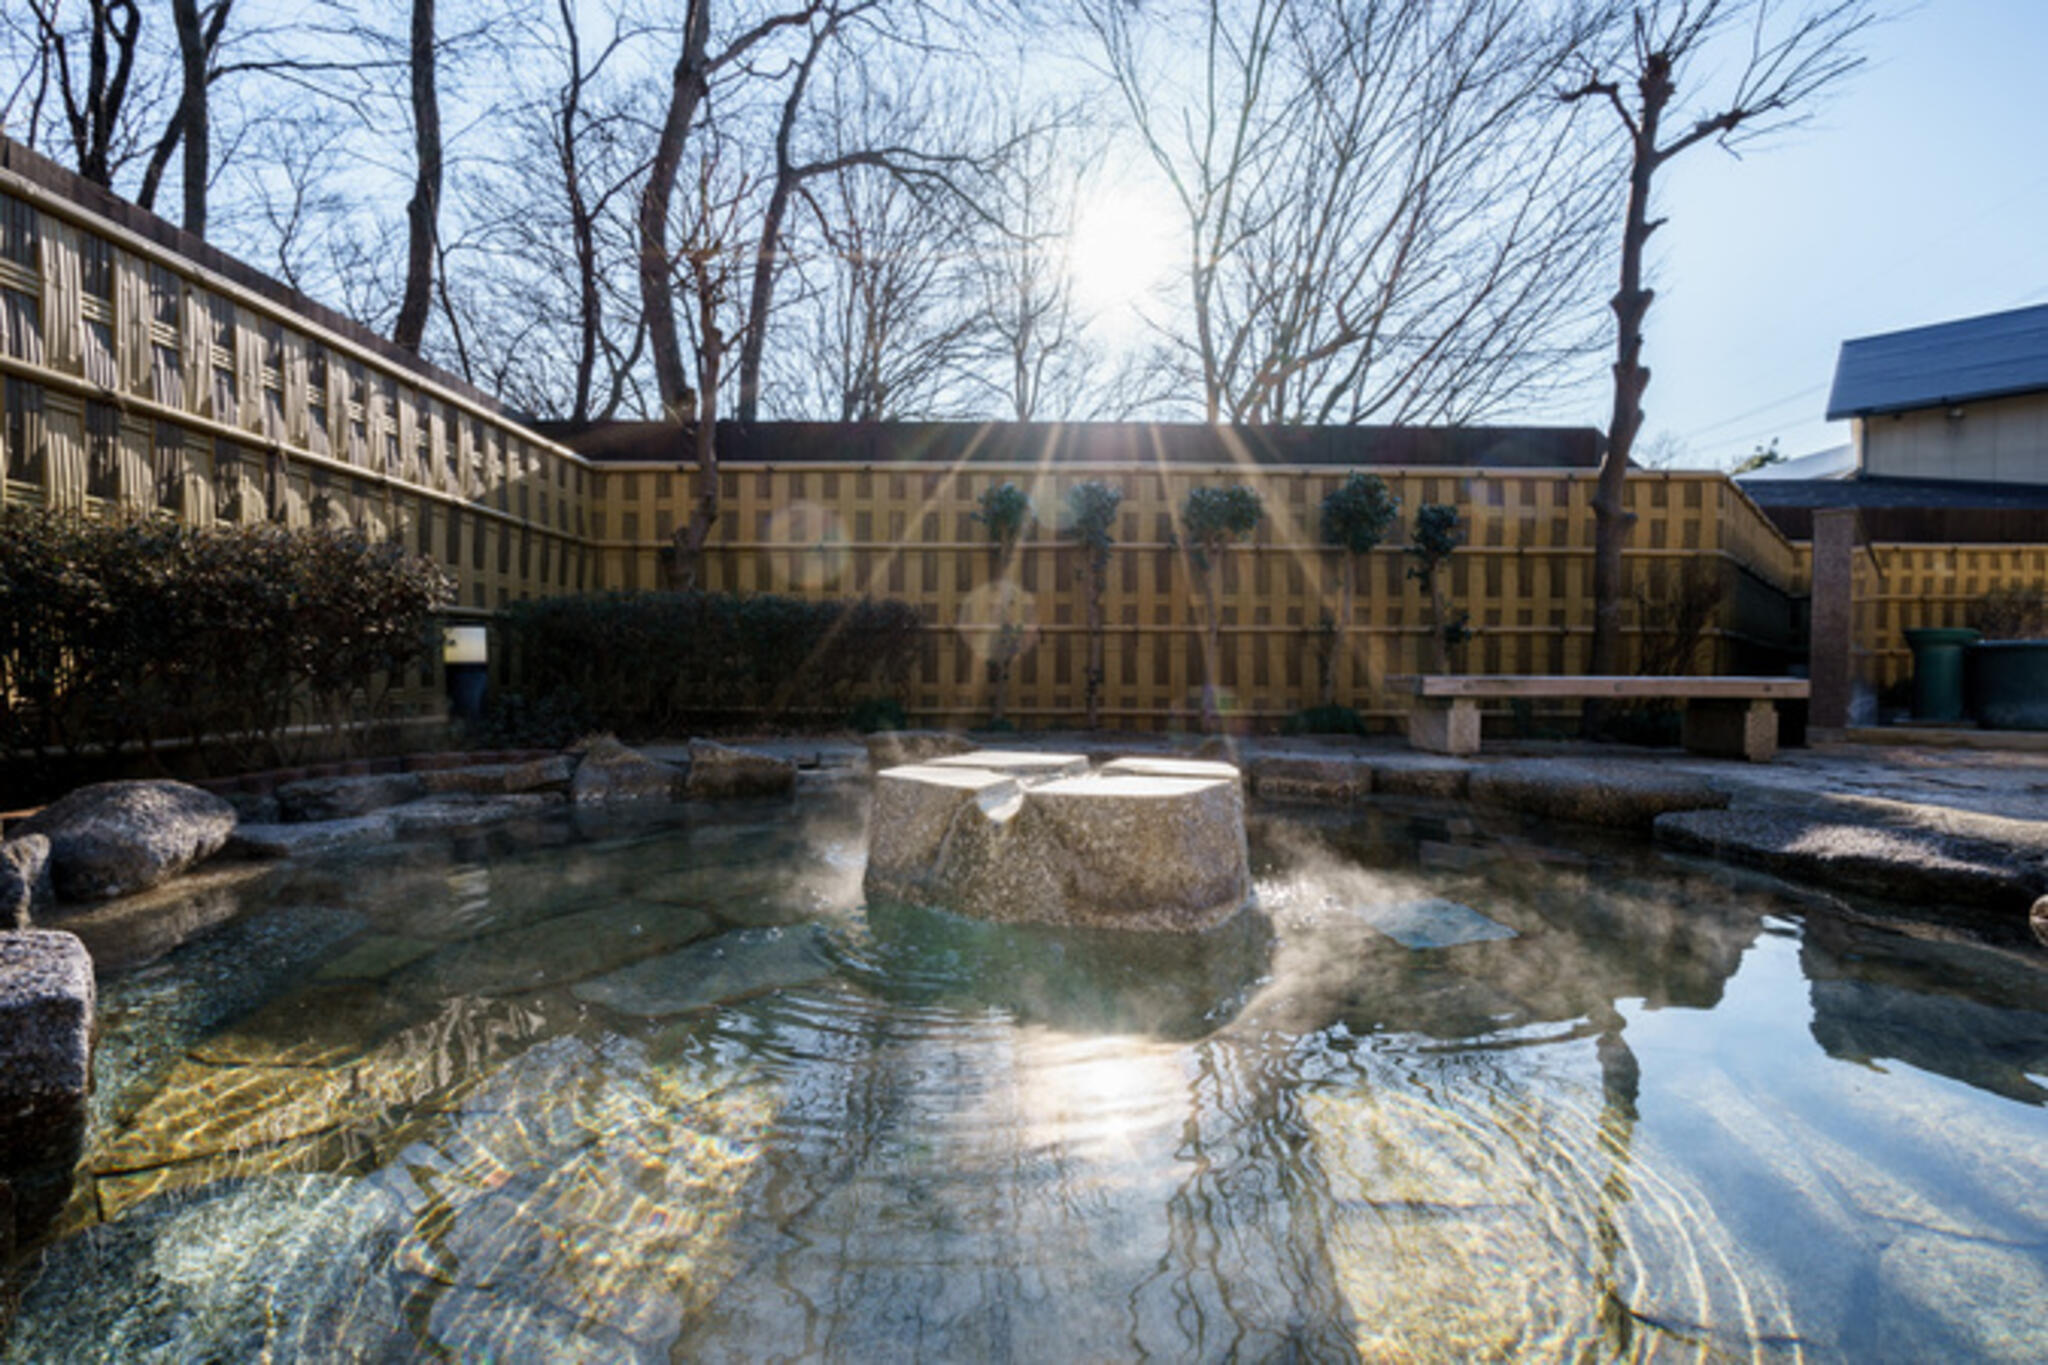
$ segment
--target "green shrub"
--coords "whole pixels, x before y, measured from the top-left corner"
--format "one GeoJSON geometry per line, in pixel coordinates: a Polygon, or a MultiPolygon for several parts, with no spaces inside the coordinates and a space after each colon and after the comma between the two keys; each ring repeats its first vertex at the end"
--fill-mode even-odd
{"type": "Polygon", "coordinates": [[[901,703],[893,698],[869,698],[855,704],[848,716],[848,727],[862,734],[902,730],[908,727],[907,715],[901,703]]]}
{"type": "Polygon", "coordinates": [[[1198,569],[1206,571],[1213,560],[1232,543],[1244,540],[1255,531],[1263,517],[1263,505],[1257,491],[1246,485],[1198,486],[1191,489],[1182,507],[1181,521],[1198,569]]]}
{"type": "Polygon", "coordinates": [[[1380,477],[1352,471],[1346,480],[1326,496],[1321,505],[1320,536],[1323,543],[1352,555],[1363,555],[1370,552],[1384,540],[1399,512],[1399,500],[1380,477]]]}
{"type": "Polygon", "coordinates": [[[1992,590],[1975,599],[1966,613],[1966,622],[1988,640],[2036,639],[2048,636],[2048,589],[2037,583],[2030,586],[2012,585],[1992,590]]]}
{"type": "Polygon", "coordinates": [[[991,541],[1006,549],[1014,546],[1029,524],[1032,514],[1032,504],[1028,493],[1014,483],[1006,481],[986,490],[977,498],[978,510],[970,516],[987,527],[991,541]]]}
{"type": "Polygon", "coordinates": [[[765,722],[838,723],[858,702],[901,697],[918,656],[922,622],[914,608],[897,601],[820,602],[775,595],[612,593],[531,600],[513,604],[502,615],[512,687],[529,711],[577,717],[585,724],[635,738],[765,722]]]}
{"type": "Polygon", "coordinates": [[[1286,722],[1284,728],[1287,734],[1364,735],[1369,733],[1364,718],[1354,709],[1339,705],[1319,705],[1295,712],[1286,722]]]}
{"type": "Polygon", "coordinates": [[[494,689],[488,693],[486,707],[476,735],[484,747],[564,748],[595,729],[575,697],[558,694],[534,703],[518,691],[494,689]]]}
{"type": "Polygon", "coordinates": [[[92,748],[134,743],[148,751],[169,738],[224,745],[239,763],[285,757],[289,731],[303,725],[332,736],[346,723],[388,716],[390,690],[429,654],[433,614],[450,600],[453,584],[433,562],[345,531],[254,526],[193,527],[157,517],[103,519],[16,505],[0,509],[0,757],[77,756],[92,748]]]}

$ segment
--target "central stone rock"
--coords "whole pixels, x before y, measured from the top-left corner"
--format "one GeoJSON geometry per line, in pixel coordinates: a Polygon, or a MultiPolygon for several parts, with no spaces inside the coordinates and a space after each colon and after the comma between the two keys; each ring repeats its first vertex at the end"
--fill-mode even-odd
{"type": "Polygon", "coordinates": [[[1225,921],[1247,902],[1251,891],[1241,781],[1230,764],[1118,760],[1091,774],[1081,756],[989,752],[888,769],[877,774],[865,888],[868,897],[936,905],[988,920],[1195,933],[1225,921]]]}

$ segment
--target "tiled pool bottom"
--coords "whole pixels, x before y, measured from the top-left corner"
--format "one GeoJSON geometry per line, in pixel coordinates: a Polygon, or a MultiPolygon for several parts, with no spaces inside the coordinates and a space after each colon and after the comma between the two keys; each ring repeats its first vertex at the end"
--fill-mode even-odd
{"type": "Polygon", "coordinates": [[[1653,1358],[2040,1360],[2048,1349],[2048,974],[2035,956],[1870,929],[1740,874],[1631,849],[1491,840],[1441,817],[1262,818],[1254,844],[1262,910],[1198,941],[978,925],[934,912],[861,907],[861,811],[852,803],[689,815],[666,826],[553,832],[554,846],[473,856],[413,849],[293,873],[244,915],[166,957],[103,981],[96,1131],[69,1233],[22,1274],[6,1359],[947,1360],[1653,1358]]]}

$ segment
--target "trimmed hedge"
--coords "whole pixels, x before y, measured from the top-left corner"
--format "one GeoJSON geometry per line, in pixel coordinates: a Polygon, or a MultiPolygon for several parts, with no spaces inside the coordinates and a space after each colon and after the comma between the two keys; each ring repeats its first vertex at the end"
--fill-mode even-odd
{"type": "Polygon", "coordinates": [[[452,596],[452,582],[433,562],[344,530],[222,526],[194,527],[158,517],[103,519],[24,506],[0,507],[0,759],[76,759],[90,750],[137,744],[147,752],[171,738],[224,747],[238,764],[275,761],[289,756],[288,731],[307,724],[334,734],[345,724],[389,715],[389,693],[434,645],[433,615],[452,596]]]}
{"type": "Polygon", "coordinates": [[[743,724],[782,723],[840,725],[858,704],[901,700],[919,652],[923,623],[915,608],[895,600],[817,601],[766,594],[617,592],[520,601],[502,612],[511,688],[497,708],[497,722],[508,735],[519,729],[522,718],[558,729],[605,730],[631,737],[678,735],[743,724]]]}

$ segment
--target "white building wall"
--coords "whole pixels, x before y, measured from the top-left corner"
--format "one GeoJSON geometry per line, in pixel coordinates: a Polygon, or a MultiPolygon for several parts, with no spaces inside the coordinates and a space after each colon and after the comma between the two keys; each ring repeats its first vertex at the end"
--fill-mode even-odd
{"type": "Polygon", "coordinates": [[[1861,466],[1866,475],[2048,485],[2048,392],[1857,419],[1852,428],[1861,466]]]}

